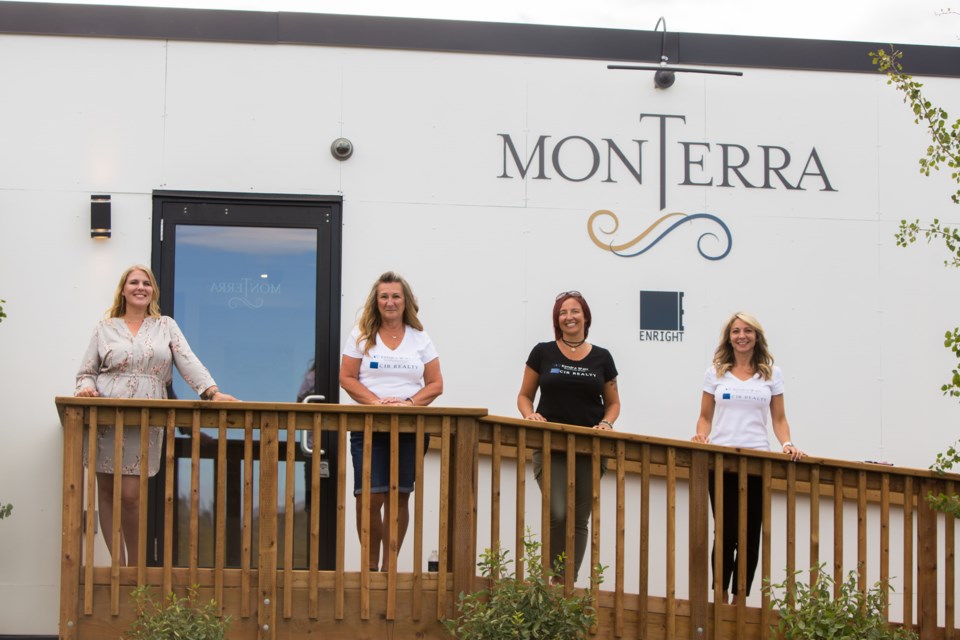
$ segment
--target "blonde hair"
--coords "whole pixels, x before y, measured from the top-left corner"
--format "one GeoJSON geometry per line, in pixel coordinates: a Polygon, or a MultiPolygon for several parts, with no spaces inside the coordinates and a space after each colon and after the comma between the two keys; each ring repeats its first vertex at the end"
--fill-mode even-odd
{"type": "Polygon", "coordinates": [[[122,274],[116,290],[113,303],[111,307],[107,312],[107,316],[110,318],[122,317],[126,312],[126,300],[123,294],[124,287],[129,276],[133,271],[139,270],[145,273],[152,287],[153,295],[147,311],[147,315],[153,317],[157,317],[161,316],[159,304],[159,288],[157,284],[155,276],[149,268],[142,265],[136,264],[127,268],[122,274]]]}
{"type": "Polygon", "coordinates": [[[359,334],[356,345],[358,346],[365,341],[364,354],[368,353],[382,324],[382,320],[377,302],[378,288],[381,284],[397,283],[401,285],[404,301],[403,323],[422,332],[423,326],[418,317],[419,308],[415,297],[410,286],[405,279],[395,272],[389,271],[382,274],[373,285],[367,298],[358,324],[359,334]]]}
{"type": "Polygon", "coordinates": [[[715,351],[713,362],[717,376],[721,377],[732,368],[735,362],[734,353],[730,340],[730,331],[733,324],[738,319],[745,323],[754,330],[756,337],[751,363],[755,371],[759,373],[764,380],[770,380],[772,376],[772,366],[774,362],[773,356],[769,351],[763,327],[755,317],[745,312],[736,312],[727,320],[722,329],[719,344],[715,351]]]}

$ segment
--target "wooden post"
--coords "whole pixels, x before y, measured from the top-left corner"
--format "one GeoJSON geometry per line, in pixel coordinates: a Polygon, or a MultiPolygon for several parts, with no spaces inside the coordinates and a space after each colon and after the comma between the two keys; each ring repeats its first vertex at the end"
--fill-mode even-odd
{"type": "MultiPolygon", "coordinates": [[[[61,639],[70,640],[78,638],[79,610],[79,590],[83,496],[83,470],[82,457],[83,407],[67,407],[64,412],[64,424],[63,479],[61,553],[60,608],[59,633],[61,639]]],[[[95,460],[95,451],[91,451],[89,455],[91,460],[95,460]]],[[[92,529],[87,535],[93,535],[92,529]]]]}
{"type": "Polygon", "coordinates": [[[474,581],[476,570],[477,546],[476,537],[477,513],[476,497],[478,488],[478,445],[479,431],[476,417],[458,417],[456,421],[456,433],[454,447],[454,467],[451,475],[452,489],[450,493],[451,503],[449,514],[451,526],[449,530],[451,549],[455,550],[453,557],[453,597],[458,598],[460,593],[472,593],[474,589],[474,581]]]}
{"type": "Polygon", "coordinates": [[[258,637],[263,640],[276,638],[276,630],[277,530],[278,431],[279,415],[275,412],[264,412],[261,416],[260,438],[259,499],[258,591],[259,599],[257,604],[259,631],[258,637]]]}
{"type": "Polygon", "coordinates": [[[704,451],[692,451],[689,484],[689,565],[690,635],[691,640],[702,640],[706,638],[709,564],[709,522],[708,513],[709,507],[708,490],[709,454],[704,451]]]}
{"type": "Polygon", "coordinates": [[[937,556],[937,542],[938,534],[937,525],[938,513],[929,507],[925,500],[927,495],[940,493],[935,479],[924,479],[921,484],[917,508],[917,574],[918,606],[917,616],[921,640],[925,640],[942,637],[938,632],[937,621],[938,606],[937,599],[938,575],[937,556]]]}

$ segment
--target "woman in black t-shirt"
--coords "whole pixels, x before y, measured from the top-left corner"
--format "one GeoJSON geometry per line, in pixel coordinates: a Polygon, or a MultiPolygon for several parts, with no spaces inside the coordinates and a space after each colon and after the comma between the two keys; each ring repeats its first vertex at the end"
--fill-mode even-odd
{"type": "MultiPolygon", "coordinates": [[[[620,412],[620,402],[617,384],[617,370],[609,351],[586,342],[592,318],[588,304],[578,291],[567,291],[558,295],[553,310],[553,324],[556,340],[537,344],[528,357],[517,402],[520,413],[527,420],[546,421],[599,429],[611,429],[620,412]],[[539,388],[539,402],[534,411],[534,402],[539,388]]],[[[574,561],[575,575],[579,570],[586,549],[588,523],[592,504],[592,467],[590,455],[577,455],[575,478],[575,538],[574,561]]],[[[551,455],[551,474],[550,557],[553,562],[564,550],[566,535],[566,454],[556,453],[551,455]]],[[[534,470],[539,485],[542,477],[542,456],[538,450],[534,455],[534,470]]]]}

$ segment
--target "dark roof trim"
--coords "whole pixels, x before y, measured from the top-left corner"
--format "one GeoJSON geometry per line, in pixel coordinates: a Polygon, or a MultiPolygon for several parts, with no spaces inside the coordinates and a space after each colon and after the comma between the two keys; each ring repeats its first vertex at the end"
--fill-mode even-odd
{"type": "MultiPolygon", "coordinates": [[[[602,60],[607,61],[656,63],[659,59],[662,33],[648,31],[478,22],[297,13],[10,2],[0,2],[0,34],[102,37],[358,47],[602,60]]],[[[670,63],[735,67],[855,72],[875,72],[866,52],[887,45],[875,43],[684,33],[669,33],[666,42],[670,63]]],[[[960,48],[913,45],[897,45],[904,51],[907,70],[916,75],[960,77],[960,48]]]]}

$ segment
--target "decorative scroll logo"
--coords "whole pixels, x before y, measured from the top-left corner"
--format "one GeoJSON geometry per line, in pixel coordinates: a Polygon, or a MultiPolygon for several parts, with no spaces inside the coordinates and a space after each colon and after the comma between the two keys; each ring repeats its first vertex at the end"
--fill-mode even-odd
{"type": "Polygon", "coordinates": [[[724,259],[730,252],[732,247],[732,235],[726,224],[717,216],[706,213],[687,214],[679,212],[668,213],[662,216],[636,237],[624,243],[614,244],[613,237],[619,229],[619,219],[611,210],[598,210],[592,214],[588,220],[587,227],[591,240],[600,248],[621,257],[635,257],[647,252],[673,231],[684,225],[693,225],[699,220],[705,220],[707,224],[715,224],[722,234],[722,238],[712,231],[705,231],[700,234],[696,243],[697,252],[705,259],[713,261],[724,259]],[[609,218],[612,222],[612,228],[606,229],[601,226],[603,218],[609,218]],[[611,239],[607,242],[598,237],[598,233],[611,239]]]}

